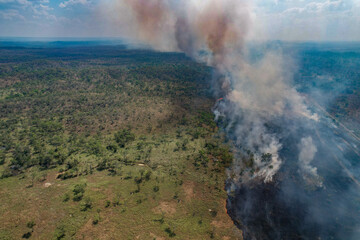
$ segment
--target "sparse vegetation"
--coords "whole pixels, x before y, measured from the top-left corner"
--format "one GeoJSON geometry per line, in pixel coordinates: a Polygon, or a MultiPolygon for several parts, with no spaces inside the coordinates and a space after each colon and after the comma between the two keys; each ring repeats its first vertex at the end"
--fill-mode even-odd
{"type": "Polygon", "coordinates": [[[24,237],[35,239],[95,239],[99,238],[134,239],[170,238],[179,239],[207,239],[211,230],[216,239],[225,236],[234,238],[233,225],[223,208],[226,195],[223,184],[225,179],[224,168],[232,161],[230,150],[222,145],[223,139],[217,133],[214,117],[210,110],[214,100],[209,96],[207,79],[210,75],[210,70],[177,53],[157,53],[146,51],[127,50],[120,47],[99,47],[89,49],[85,47],[70,49],[0,49],[0,202],[0,239],[17,239],[24,237]],[[226,227],[213,227],[214,220],[224,222],[226,227]],[[215,216],[209,213],[209,209],[223,209],[215,216]],[[27,225],[32,218],[37,225],[27,225]],[[188,214],[196,208],[196,215],[188,214]],[[198,224],[200,217],[203,224],[198,224]]]}

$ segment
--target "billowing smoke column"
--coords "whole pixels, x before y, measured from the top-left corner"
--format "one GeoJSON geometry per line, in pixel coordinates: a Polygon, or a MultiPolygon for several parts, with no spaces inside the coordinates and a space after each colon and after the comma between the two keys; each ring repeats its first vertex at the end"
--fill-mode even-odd
{"type": "MultiPolygon", "coordinates": [[[[122,35],[135,41],[149,45],[154,49],[162,51],[181,51],[196,60],[214,68],[213,87],[216,97],[225,98],[213,108],[217,120],[233,143],[236,160],[229,172],[230,177],[227,186],[229,194],[228,209],[236,224],[243,228],[245,239],[317,239],[323,237],[336,236],[333,230],[340,226],[332,219],[344,219],[350,205],[334,196],[331,200],[343,203],[342,209],[338,210],[331,203],[321,204],[332,194],[336,194],[339,189],[327,191],[319,170],[312,165],[316,157],[321,155],[329,159],[339,159],[344,155],[341,151],[331,154],[327,150],[329,142],[324,143],[323,138],[331,139],[333,135],[331,130],[324,127],[319,135],[318,129],[327,124],[307,108],[303,98],[291,85],[291,64],[274,51],[263,52],[260,57],[253,58],[247,46],[247,35],[252,27],[253,12],[250,2],[241,0],[117,0],[108,12],[114,22],[120,26],[122,35]],[[330,210],[334,213],[333,217],[325,216],[330,210]],[[332,231],[326,231],[327,225],[332,231]]],[[[329,160],[325,169],[335,167],[334,176],[342,176],[339,166],[329,160]]],[[[345,194],[353,193],[353,185],[347,187],[345,194]]],[[[321,170],[323,176],[331,173],[327,170],[321,170]]],[[[348,218],[356,224],[358,219],[348,218]]],[[[353,174],[347,171],[348,175],[354,179],[353,174]]],[[[336,142],[329,146],[335,148],[336,142]]]]}
{"type": "Polygon", "coordinates": [[[273,119],[289,115],[302,118],[317,118],[310,114],[296,90],[290,87],[288,74],[284,71],[285,68],[281,56],[273,53],[266,54],[260,61],[250,64],[247,60],[247,53],[244,47],[248,30],[251,25],[251,7],[248,2],[241,0],[209,0],[205,1],[187,0],[180,1],[162,0],[125,0],[117,2],[118,22],[128,22],[131,27],[124,33],[129,37],[147,44],[158,50],[181,51],[200,62],[204,62],[215,69],[214,78],[214,87],[218,95],[227,98],[215,111],[218,117],[226,112],[226,118],[232,122],[228,124],[232,135],[236,136],[238,143],[244,149],[249,150],[254,153],[254,162],[257,166],[256,175],[266,181],[271,181],[272,177],[278,170],[281,164],[278,152],[281,147],[278,137],[267,130],[265,124],[273,119]],[[261,161],[261,156],[268,153],[271,155],[267,162],[261,161]]]}

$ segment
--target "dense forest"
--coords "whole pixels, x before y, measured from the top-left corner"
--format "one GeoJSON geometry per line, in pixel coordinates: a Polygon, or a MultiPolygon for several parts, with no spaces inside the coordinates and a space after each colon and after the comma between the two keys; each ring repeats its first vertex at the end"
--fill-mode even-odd
{"type": "Polygon", "coordinates": [[[230,239],[239,234],[226,213],[224,204],[226,196],[224,189],[225,169],[232,161],[231,151],[223,143],[224,137],[219,133],[210,109],[214,102],[208,80],[212,74],[208,67],[195,63],[180,53],[160,53],[144,50],[133,50],[120,46],[89,46],[85,47],[39,48],[5,47],[0,50],[0,202],[0,239],[32,238],[37,239],[206,239],[230,239]]]}

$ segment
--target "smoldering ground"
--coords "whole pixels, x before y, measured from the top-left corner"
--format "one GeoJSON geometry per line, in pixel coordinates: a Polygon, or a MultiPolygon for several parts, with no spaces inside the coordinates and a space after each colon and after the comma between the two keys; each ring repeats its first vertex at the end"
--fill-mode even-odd
{"type": "Polygon", "coordinates": [[[110,19],[111,23],[119,27],[119,31],[123,36],[136,42],[148,44],[154,49],[162,51],[181,51],[196,60],[214,68],[212,83],[215,96],[225,98],[214,107],[216,119],[234,147],[236,159],[229,171],[229,180],[227,186],[229,192],[228,209],[236,224],[244,230],[246,239],[327,239],[331,236],[340,239],[344,236],[352,236],[359,225],[358,215],[353,215],[352,209],[359,209],[356,179],[358,175],[358,169],[349,170],[357,157],[349,146],[338,148],[344,139],[358,147],[358,143],[341,131],[328,126],[327,117],[316,115],[316,107],[308,108],[304,98],[292,85],[292,78],[289,61],[277,51],[263,51],[260,57],[252,58],[250,50],[246,47],[248,34],[254,26],[254,18],[251,2],[243,0],[208,0],[204,1],[188,0],[115,0],[111,4],[102,8],[110,19]]]}

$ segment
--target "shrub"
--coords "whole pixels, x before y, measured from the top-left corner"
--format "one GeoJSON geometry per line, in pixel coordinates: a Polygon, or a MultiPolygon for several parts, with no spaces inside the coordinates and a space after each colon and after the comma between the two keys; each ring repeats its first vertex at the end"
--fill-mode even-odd
{"type": "Polygon", "coordinates": [[[82,184],[79,184],[75,185],[75,186],[73,190],[74,197],[73,198],[74,201],[80,201],[83,197],[85,191],[86,183],[82,184]]]}
{"type": "Polygon", "coordinates": [[[16,168],[20,168],[30,161],[31,157],[31,155],[30,148],[26,146],[26,147],[19,145],[17,145],[13,153],[12,166],[13,164],[16,168]]]}
{"type": "Polygon", "coordinates": [[[210,210],[210,213],[212,217],[216,217],[217,215],[217,211],[216,210],[212,210],[211,212],[210,210]]]}
{"type": "Polygon", "coordinates": [[[270,162],[272,158],[272,154],[270,153],[265,153],[267,154],[262,154],[261,159],[262,162],[266,162],[266,163],[270,162]]]}
{"type": "Polygon", "coordinates": [[[4,151],[0,150],[0,165],[3,165],[4,164],[6,159],[6,155],[4,151]]]}
{"type": "Polygon", "coordinates": [[[31,221],[27,223],[27,227],[31,229],[36,225],[34,221],[31,221]]]}
{"type": "Polygon", "coordinates": [[[111,144],[107,146],[106,149],[114,153],[118,152],[117,151],[117,146],[112,144],[111,144]]]}
{"type": "Polygon", "coordinates": [[[102,171],[108,168],[108,163],[107,165],[108,160],[105,158],[101,160],[97,167],[98,172],[99,171],[102,171]]]}
{"type": "Polygon", "coordinates": [[[92,223],[93,225],[97,225],[100,220],[100,216],[98,215],[96,215],[93,219],[92,223]]]}
{"type": "Polygon", "coordinates": [[[70,195],[67,193],[66,192],[63,196],[62,201],[65,202],[69,201],[70,199],[70,195]]]}
{"type": "Polygon", "coordinates": [[[172,231],[168,226],[165,230],[166,233],[168,233],[169,237],[173,237],[177,235],[174,233],[176,232],[172,231]]]}
{"type": "Polygon", "coordinates": [[[56,228],[54,236],[56,240],[59,240],[64,238],[65,236],[65,231],[63,226],[58,227],[56,228]]]}
{"type": "Polygon", "coordinates": [[[151,171],[147,171],[146,170],[145,175],[144,177],[146,181],[149,181],[151,177],[152,173],[151,171]]]}
{"type": "Polygon", "coordinates": [[[33,232],[28,232],[24,234],[23,234],[22,238],[23,238],[27,239],[31,237],[32,233],[33,232]]]}
{"type": "Polygon", "coordinates": [[[87,210],[92,208],[92,199],[91,201],[90,197],[86,197],[84,201],[80,204],[81,210],[82,211],[87,211],[87,210]]]}
{"type": "Polygon", "coordinates": [[[124,148],[127,143],[135,140],[135,136],[134,134],[130,132],[130,130],[123,129],[121,130],[120,130],[114,134],[115,141],[118,143],[119,147],[124,148]]]}

